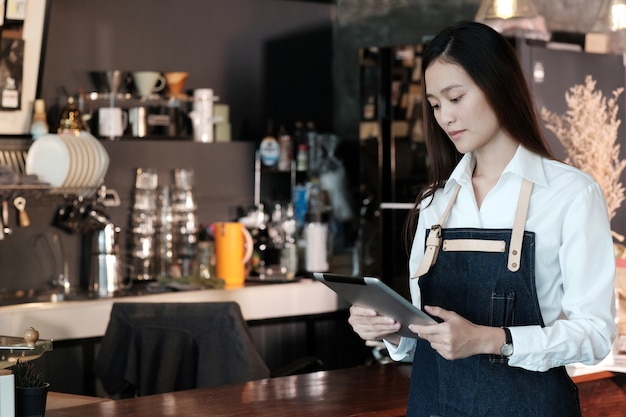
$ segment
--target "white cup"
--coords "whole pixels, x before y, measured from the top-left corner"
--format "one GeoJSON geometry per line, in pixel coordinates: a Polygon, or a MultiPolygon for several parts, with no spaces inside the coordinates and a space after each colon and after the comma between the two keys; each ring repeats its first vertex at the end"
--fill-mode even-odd
{"type": "Polygon", "coordinates": [[[127,126],[128,121],[127,119],[127,115],[121,108],[113,107],[109,107],[107,108],[100,108],[98,112],[98,132],[101,137],[116,138],[121,137],[127,126]]]}
{"type": "Polygon", "coordinates": [[[132,73],[134,83],[138,93],[142,98],[148,97],[152,94],[160,91],[164,88],[166,84],[166,80],[159,72],[153,71],[136,71],[132,73]]]}

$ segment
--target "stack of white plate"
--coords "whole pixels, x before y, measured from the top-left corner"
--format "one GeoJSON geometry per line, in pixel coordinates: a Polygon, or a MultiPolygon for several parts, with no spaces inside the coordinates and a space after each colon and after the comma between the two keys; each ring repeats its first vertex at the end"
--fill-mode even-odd
{"type": "Polygon", "coordinates": [[[59,191],[80,194],[85,194],[91,190],[95,191],[101,184],[106,174],[109,164],[109,156],[100,141],[87,132],[81,132],[78,136],[71,133],[53,134],[44,135],[35,140],[29,149],[26,159],[26,173],[36,175],[40,181],[46,182],[59,191]]]}

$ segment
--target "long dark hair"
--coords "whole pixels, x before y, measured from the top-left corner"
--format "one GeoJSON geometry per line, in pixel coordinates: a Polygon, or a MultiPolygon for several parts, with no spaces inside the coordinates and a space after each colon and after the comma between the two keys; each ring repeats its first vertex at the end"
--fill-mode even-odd
{"type": "MultiPolygon", "coordinates": [[[[463,21],[445,28],[431,40],[425,48],[422,57],[422,95],[426,97],[425,72],[435,61],[456,64],[463,68],[482,91],[495,114],[503,130],[529,150],[548,158],[555,159],[540,130],[533,100],[515,51],[510,42],[489,26],[476,22],[463,21]]],[[[429,182],[417,196],[414,209],[407,218],[405,238],[408,252],[416,231],[419,204],[424,200],[433,196],[437,189],[442,188],[462,156],[456,149],[451,141],[437,123],[431,108],[425,103],[424,108],[424,118],[426,125],[426,144],[430,163],[429,182]]]]}

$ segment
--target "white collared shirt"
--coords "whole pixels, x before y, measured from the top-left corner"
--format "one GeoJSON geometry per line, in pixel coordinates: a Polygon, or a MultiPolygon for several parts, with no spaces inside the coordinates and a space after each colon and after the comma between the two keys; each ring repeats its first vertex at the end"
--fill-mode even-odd
{"type": "MultiPolygon", "coordinates": [[[[460,192],[444,227],[449,228],[465,227],[474,228],[512,228],[522,178],[534,182],[525,229],[536,233],[535,270],[537,295],[545,326],[527,326],[511,327],[515,353],[509,358],[509,365],[536,371],[578,362],[591,365],[597,363],[609,354],[616,331],[614,312],[614,292],[615,260],[607,208],[602,190],[590,176],[568,165],[541,157],[520,146],[497,183],[485,198],[479,211],[472,186],[472,177],[475,161],[469,153],[465,155],[455,169],[444,188],[437,191],[431,204],[422,204],[409,264],[411,277],[415,273],[423,255],[426,230],[438,222],[457,184],[461,185],[460,192]]],[[[416,339],[403,338],[397,348],[387,343],[393,360],[405,360],[412,357],[416,339]]],[[[414,305],[420,306],[420,293],[417,279],[410,279],[410,289],[414,305]]]]}

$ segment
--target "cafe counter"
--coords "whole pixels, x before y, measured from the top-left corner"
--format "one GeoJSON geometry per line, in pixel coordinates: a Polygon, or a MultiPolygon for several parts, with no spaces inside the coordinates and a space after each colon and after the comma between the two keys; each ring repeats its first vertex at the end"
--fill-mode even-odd
{"type": "MultiPolygon", "coordinates": [[[[322,283],[309,279],[302,279],[295,282],[275,284],[249,284],[240,288],[175,291],[141,295],[74,301],[40,302],[1,306],[0,334],[18,336],[31,325],[39,330],[41,339],[54,339],[54,349],[36,361],[50,378],[54,390],[67,393],[96,396],[103,395],[97,387],[91,370],[99,341],[106,331],[113,302],[209,302],[234,301],[238,303],[263,357],[272,368],[301,355],[313,355],[321,358],[331,370],[363,363],[362,354],[366,354],[368,349],[349,327],[346,321],[348,305],[322,283]],[[343,348],[338,350],[332,347],[338,344],[343,348]],[[82,362],[76,363],[77,358],[82,358],[82,362]],[[286,350],[288,345],[294,351],[286,350]]],[[[608,359],[601,366],[573,368],[571,374],[576,378],[586,378],[588,374],[611,371],[619,375],[626,370],[623,366],[618,366],[608,359]]]]}
{"type": "Polygon", "coordinates": [[[0,314],[4,318],[0,323],[0,334],[16,336],[22,335],[25,329],[32,326],[39,330],[41,339],[52,339],[56,341],[100,337],[104,335],[109,319],[111,309],[113,302],[206,302],[235,301],[240,305],[244,318],[248,321],[312,315],[336,312],[347,307],[339,297],[324,285],[310,279],[303,279],[295,282],[276,284],[253,284],[238,288],[216,289],[165,292],[153,294],[72,301],[56,301],[20,304],[0,307],[0,314]]]}

